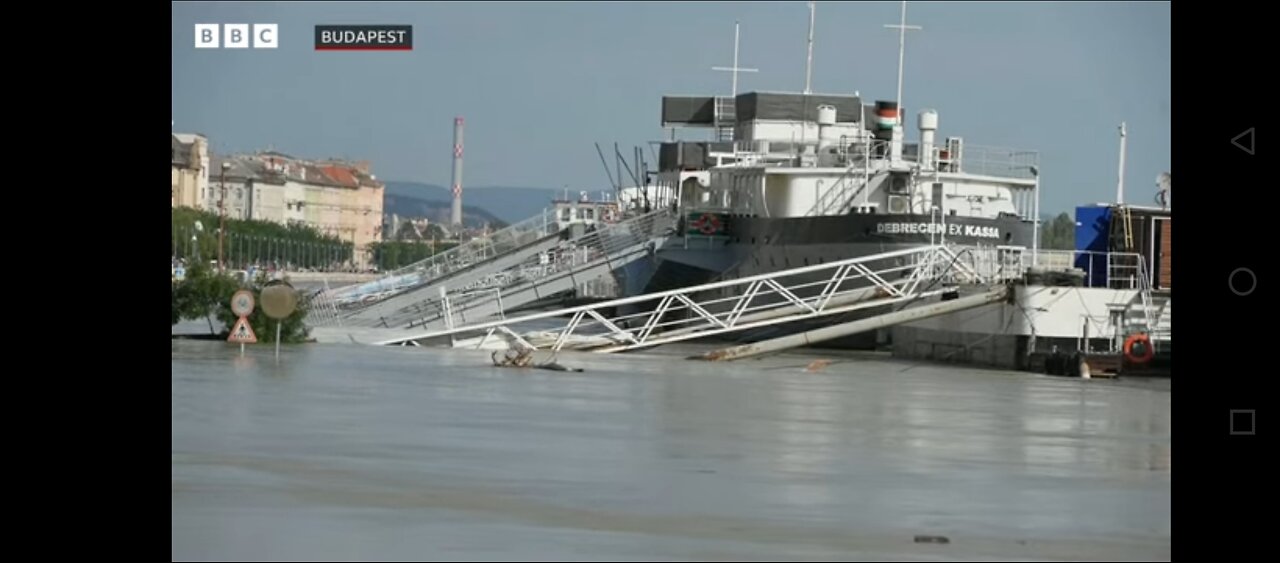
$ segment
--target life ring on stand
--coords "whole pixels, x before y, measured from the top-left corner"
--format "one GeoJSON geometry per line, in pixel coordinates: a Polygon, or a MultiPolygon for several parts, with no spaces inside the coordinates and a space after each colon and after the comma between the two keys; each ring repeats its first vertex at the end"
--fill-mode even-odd
{"type": "Polygon", "coordinates": [[[1126,359],[1133,364],[1141,365],[1150,362],[1154,355],[1154,350],[1150,339],[1145,333],[1139,333],[1129,336],[1125,341],[1123,347],[1123,352],[1126,359]]]}
{"type": "Polygon", "coordinates": [[[691,224],[691,225],[704,235],[711,236],[718,232],[721,227],[718,217],[712,214],[704,214],[691,224]]]}

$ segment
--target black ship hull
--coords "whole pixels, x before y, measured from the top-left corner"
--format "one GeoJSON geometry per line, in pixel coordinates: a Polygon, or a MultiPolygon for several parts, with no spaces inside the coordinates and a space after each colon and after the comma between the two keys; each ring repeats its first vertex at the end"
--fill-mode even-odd
{"type": "MultiPolygon", "coordinates": [[[[980,246],[1032,246],[1032,223],[1013,216],[994,219],[947,217],[944,223],[925,215],[848,215],[837,216],[786,218],[733,217],[728,219],[725,235],[720,237],[680,236],[671,238],[657,251],[656,258],[644,273],[632,273],[633,279],[643,277],[644,282],[632,285],[631,292],[643,286],[643,293],[672,290],[716,281],[740,278],[940,243],[980,246]]],[[[726,338],[748,342],[771,338],[865,317],[876,312],[868,310],[731,334],[726,338]]],[[[824,348],[869,349],[887,343],[887,334],[867,333],[825,343],[824,348]]],[[[889,261],[866,264],[873,270],[892,265],[889,261]]],[[[813,281],[832,275],[827,271],[816,274],[813,281]]]]}

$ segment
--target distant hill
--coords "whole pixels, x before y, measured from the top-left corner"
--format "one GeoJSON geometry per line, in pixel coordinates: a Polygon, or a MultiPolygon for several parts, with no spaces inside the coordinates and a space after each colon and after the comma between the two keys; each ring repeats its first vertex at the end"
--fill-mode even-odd
{"type": "MultiPolygon", "coordinates": [[[[395,214],[403,218],[427,218],[433,223],[448,224],[451,217],[451,201],[443,201],[427,200],[416,197],[386,193],[384,197],[384,214],[395,214]]],[[[487,222],[491,228],[500,228],[510,223],[496,216],[484,209],[473,205],[463,205],[463,224],[470,228],[480,228],[487,222]]]]}
{"type": "MultiPolygon", "coordinates": [[[[550,206],[550,202],[558,194],[557,190],[546,188],[496,187],[466,187],[463,193],[464,223],[470,213],[479,216],[489,215],[509,224],[534,216],[550,206]]],[[[398,202],[404,201],[412,209],[422,208],[413,205],[426,205],[434,202],[444,204],[445,215],[442,220],[447,221],[452,197],[448,188],[439,185],[410,182],[387,181],[386,186],[386,200],[384,204],[387,213],[397,213],[403,216],[411,216],[407,213],[391,210],[393,199],[398,202]],[[423,204],[412,204],[412,200],[419,200],[423,204]]],[[[426,217],[434,221],[438,220],[432,215],[417,215],[426,217]]]]}

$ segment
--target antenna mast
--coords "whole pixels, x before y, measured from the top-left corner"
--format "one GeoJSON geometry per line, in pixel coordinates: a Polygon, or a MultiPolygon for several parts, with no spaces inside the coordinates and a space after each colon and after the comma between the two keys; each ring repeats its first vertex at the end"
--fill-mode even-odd
{"type": "Polygon", "coordinates": [[[813,51],[814,29],[816,1],[810,0],[809,5],[810,17],[808,34],[806,74],[806,79],[804,91],[805,96],[811,94],[811,76],[813,57],[813,51]]]}
{"type": "Polygon", "coordinates": [[[1119,127],[1120,141],[1120,150],[1118,178],[1117,195],[1116,202],[1118,206],[1124,204],[1124,183],[1125,163],[1126,141],[1127,134],[1126,123],[1122,122],[1119,127]]]}
{"type": "Polygon", "coordinates": [[[905,32],[908,30],[922,30],[923,28],[919,26],[910,26],[906,24],[906,15],[907,1],[903,0],[901,7],[901,19],[899,25],[885,24],[885,28],[899,29],[900,33],[899,58],[897,85],[897,93],[896,102],[898,106],[899,118],[901,124],[902,108],[903,110],[902,97],[903,74],[905,51],[905,32]]]}
{"type": "Polygon", "coordinates": [[[712,70],[721,71],[727,71],[732,72],[732,77],[731,96],[736,98],[738,78],[738,72],[758,72],[758,69],[752,68],[739,68],[739,22],[735,20],[734,54],[732,67],[712,67],[712,70]]]}

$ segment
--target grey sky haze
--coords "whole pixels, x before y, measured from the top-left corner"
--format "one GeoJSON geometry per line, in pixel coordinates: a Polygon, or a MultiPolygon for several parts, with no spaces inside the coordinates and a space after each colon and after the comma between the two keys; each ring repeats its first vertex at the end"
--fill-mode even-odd
{"type": "MultiPolygon", "coordinates": [[[[449,184],[453,116],[466,117],[466,184],[600,190],[608,185],[592,142],[631,147],[664,137],[658,118],[662,94],[728,95],[730,76],[709,68],[732,63],[733,20],[742,22],[741,64],[761,72],[740,75],[739,91],[799,91],[803,88],[808,11],[805,2],[636,2],[174,3],[172,20],[174,132],[203,132],[218,152],[273,148],[304,157],[344,156],[370,160],[379,179],[449,184]],[[312,45],[315,24],[413,24],[415,48],[410,52],[316,52],[312,45]],[[195,49],[195,23],[279,23],[279,49],[195,49]]],[[[1041,151],[1043,176],[1042,210],[1058,212],[1086,203],[1115,199],[1119,122],[1129,123],[1127,201],[1151,204],[1156,174],[1171,168],[1171,20],[1169,3],[911,2],[907,20],[925,29],[908,33],[904,98],[912,139],[919,109],[935,108],[940,114],[940,137],[960,136],[970,143],[1041,151]]],[[[813,84],[815,93],[861,93],[866,101],[894,98],[898,35],[882,25],[899,21],[899,2],[853,3],[820,2],[817,7],[813,84]]]]}

